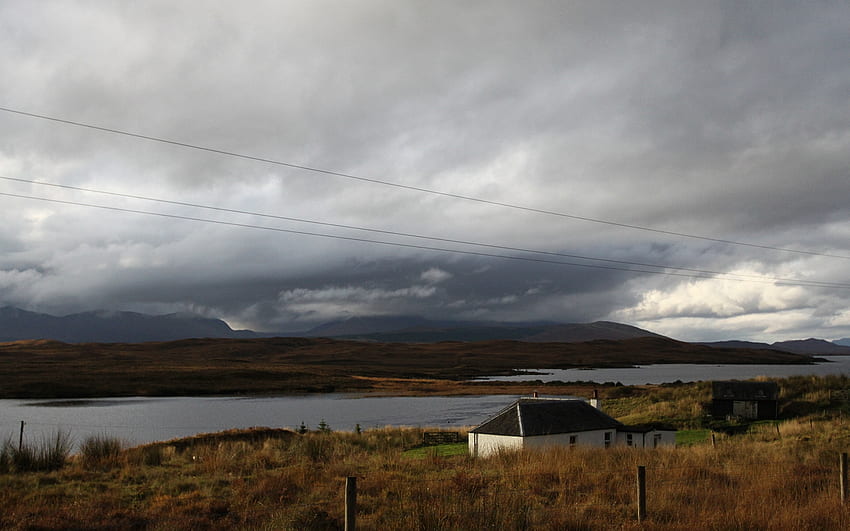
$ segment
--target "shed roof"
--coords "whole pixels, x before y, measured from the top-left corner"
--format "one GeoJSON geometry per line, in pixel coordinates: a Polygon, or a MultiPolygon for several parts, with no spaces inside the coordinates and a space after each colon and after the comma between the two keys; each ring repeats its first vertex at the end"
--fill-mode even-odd
{"type": "Polygon", "coordinates": [[[779,394],[779,385],[775,382],[759,382],[737,381],[714,381],[712,384],[712,397],[716,400],[749,400],[753,401],[764,400],[778,400],[779,394]]]}
{"type": "Polygon", "coordinates": [[[574,399],[557,399],[521,398],[471,431],[475,433],[515,436],[532,436],[580,432],[585,431],[623,428],[622,424],[582,400],[574,399]]]}

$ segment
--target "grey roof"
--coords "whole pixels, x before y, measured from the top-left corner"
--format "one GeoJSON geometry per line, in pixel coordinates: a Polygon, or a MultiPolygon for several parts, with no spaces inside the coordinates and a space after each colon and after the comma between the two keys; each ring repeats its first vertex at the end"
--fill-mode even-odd
{"type": "Polygon", "coordinates": [[[515,436],[531,436],[570,433],[606,429],[620,429],[624,425],[583,401],[575,399],[564,400],[521,398],[471,431],[475,433],[515,436]]]}
{"type": "Polygon", "coordinates": [[[779,385],[775,382],[758,382],[736,381],[716,381],[712,383],[713,400],[778,400],[779,392],[779,385]]]}

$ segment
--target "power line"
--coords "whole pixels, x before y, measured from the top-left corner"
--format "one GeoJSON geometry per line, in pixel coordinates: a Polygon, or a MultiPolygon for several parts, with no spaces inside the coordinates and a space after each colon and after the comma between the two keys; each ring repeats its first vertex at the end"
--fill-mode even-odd
{"type": "Polygon", "coordinates": [[[349,179],[380,185],[494,206],[529,212],[654,233],[759,249],[850,260],[850,256],[836,255],[825,253],[773,246],[705,236],[661,229],[542,209],[459,194],[383,180],[359,176],[347,173],[283,161],[189,143],[71,120],[4,107],[0,107],[0,111],[119,135],[232,157],[349,179]]]}
{"type": "Polygon", "coordinates": [[[764,277],[760,279],[751,279],[735,278],[732,274],[722,273],[714,274],[682,273],[593,264],[588,264],[522,256],[517,256],[406,243],[394,242],[364,238],[279,228],[243,223],[231,222],[211,219],[110,206],[10,193],[0,192],[1,196],[112,211],[199,222],[241,228],[246,228],[301,235],[413,249],[519,261],[627,272],[692,278],[711,279],[795,286],[843,289],[850,289],[850,285],[846,284],[764,277]]]}
{"type": "MultiPolygon", "coordinates": [[[[717,275],[764,280],[764,276],[722,272],[711,270],[604,258],[515,247],[409,233],[319,221],[293,217],[268,214],[251,211],[214,206],[103,190],[4,176],[0,175],[0,179],[10,181],[106,195],[201,209],[309,224],[419,239],[464,245],[468,245],[500,250],[529,253],[633,266],[682,271],[713,276],[717,275]]],[[[800,282],[796,279],[779,278],[775,280],[786,282],[800,282]]],[[[816,282],[833,287],[842,284],[816,282]]]]}

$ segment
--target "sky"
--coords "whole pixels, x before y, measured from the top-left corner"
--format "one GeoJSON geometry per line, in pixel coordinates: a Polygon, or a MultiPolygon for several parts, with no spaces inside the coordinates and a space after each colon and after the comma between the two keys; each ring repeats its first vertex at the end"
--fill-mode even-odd
{"type": "Polygon", "coordinates": [[[471,321],[624,322],[686,341],[850,338],[850,31],[850,4],[837,1],[506,2],[284,1],[125,2],[1,0],[0,16],[0,305],[59,315],[96,310],[122,310],[158,314],[187,311],[259,331],[293,331],[352,316],[410,315],[471,321]]]}

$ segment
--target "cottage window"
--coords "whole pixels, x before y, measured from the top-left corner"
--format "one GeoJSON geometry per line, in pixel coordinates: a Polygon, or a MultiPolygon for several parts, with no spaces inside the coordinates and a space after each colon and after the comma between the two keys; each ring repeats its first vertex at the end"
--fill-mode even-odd
{"type": "Polygon", "coordinates": [[[653,448],[658,447],[661,442],[662,438],[662,434],[654,434],[653,439],[653,448]]]}
{"type": "Polygon", "coordinates": [[[605,432],[604,435],[604,444],[605,448],[606,448],[610,447],[611,443],[611,432],[605,432]]]}
{"type": "Polygon", "coordinates": [[[626,442],[627,446],[633,446],[633,434],[629,433],[627,434],[626,435],[626,442]]]}
{"type": "Polygon", "coordinates": [[[569,438],[569,445],[570,447],[574,447],[576,444],[577,440],[577,436],[575,435],[570,435],[569,438]]]}

